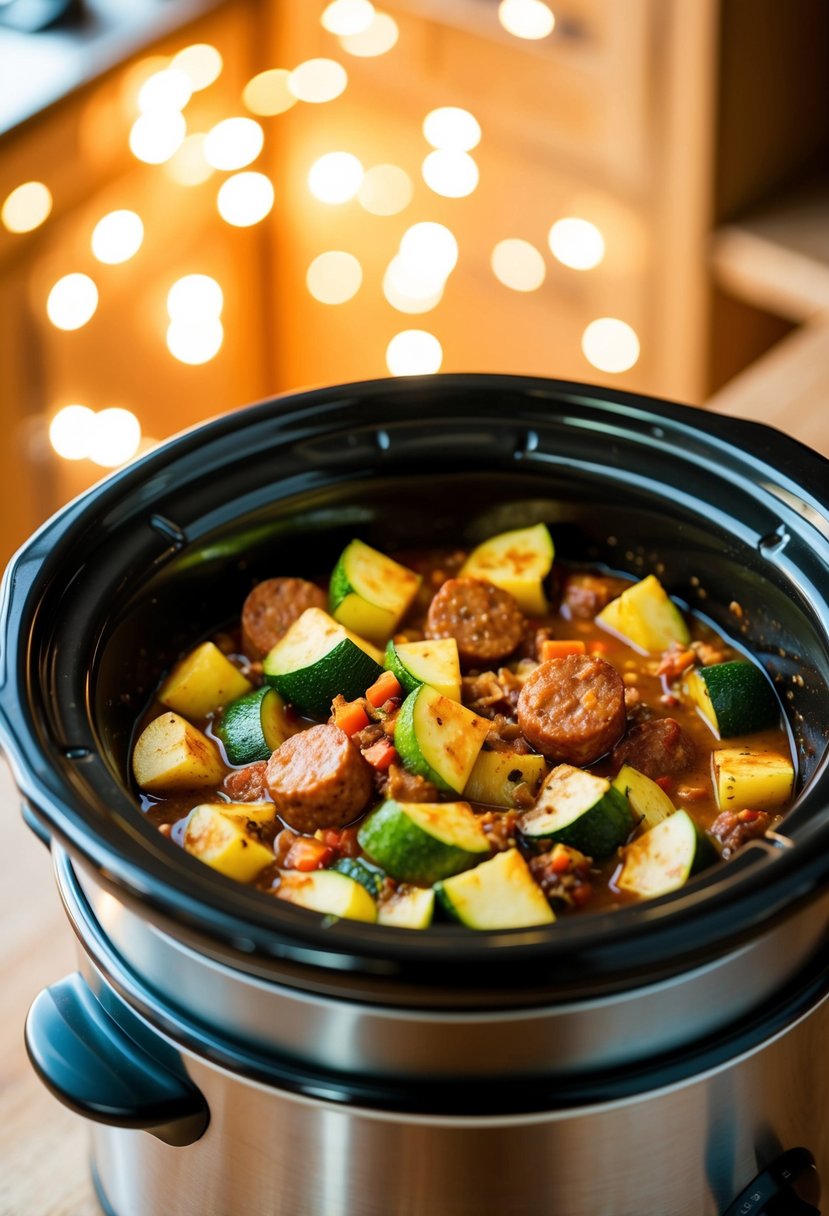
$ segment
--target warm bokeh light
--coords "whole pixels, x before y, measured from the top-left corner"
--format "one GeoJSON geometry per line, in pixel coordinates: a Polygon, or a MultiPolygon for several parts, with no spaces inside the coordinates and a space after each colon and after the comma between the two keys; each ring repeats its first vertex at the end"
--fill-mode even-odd
{"type": "Polygon", "coordinates": [[[546,272],[544,257],[538,249],[527,241],[517,238],[508,238],[496,243],[491,256],[491,264],[493,272],[500,282],[511,289],[522,292],[529,292],[537,289],[543,284],[546,272]]]}
{"type": "Polygon", "coordinates": [[[46,306],[49,319],[58,328],[69,331],[79,329],[91,319],[97,309],[98,301],[98,290],[96,284],[88,275],[81,273],[71,273],[58,280],[50,290],[46,306]]]}
{"type": "Polygon", "coordinates": [[[129,136],[129,146],[134,156],[143,162],[150,164],[160,164],[170,159],[182,144],[186,134],[186,123],[182,114],[175,110],[154,110],[140,115],[133,124],[129,136]]]}
{"type": "Polygon", "coordinates": [[[256,172],[237,173],[226,180],[219,189],[217,200],[219,214],[228,223],[237,227],[248,227],[260,222],[269,214],[274,205],[275,195],[273,184],[266,175],[256,172]]]}
{"type": "Polygon", "coordinates": [[[360,33],[340,38],[340,45],[347,53],[355,57],[365,58],[376,57],[389,52],[396,44],[399,37],[399,29],[393,17],[386,13],[376,12],[374,19],[367,29],[360,33]]]}
{"type": "Polygon", "coordinates": [[[577,217],[567,217],[553,223],[548,235],[548,241],[551,251],[558,261],[571,268],[581,270],[592,269],[602,261],[605,253],[605,243],[602,234],[596,226],[588,221],[577,217]]]}
{"type": "Polygon", "coordinates": [[[530,40],[536,40],[546,37],[553,31],[555,24],[554,14],[548,5],[539,0],[500,0],[498,11],[498,19],[505,30],[517,37],[530,40]]]}
{"type": "Polygon", "coordinates": [[[287,111],[296,104],[297,99],[291,91],[288,84],[291,73],[284,69],[269,69],[253,77],[245,86],[242,96],[243,103],[251,112],[264,117],[273,116],[287,111]]]}
{"type": "Polygon", "coordinates": [[[221,73],[223,66],[223,59],[218,49],[209,44],[201,43],[188,46],[176,54],[171,61],[171,68],[181,71],[189,78],[193,92],[203,90],[213,83],[221,73]]]}
{"type": "Polygon", "coordinates": [[[322,303],[333,305],[341,304],[353,298],[361,286],[363,275],[361,264],[355,256],[343,251],[328,251],[317,256],[308,268],[306,279],[308,290],[313,297],[322,303]]]}
{"type": "Polygon", "coordinates": [[[153,55],[141,59],[123,69],[120,82],[119,95],[120,107],[124,115],[131,120],[135,116],[135,112],[138,107],[138,96],[143,85],[150,77],[167,68],[170,64],[169,58],[161,55],[153,55]]]}
{"type": "Polygon", "coordinates": [[[115,468],[130,460],[138,451],[141,440],[141,428],[138,419],[131,411],[116,407],[102,410],[93,416],[89,432],[87,456],[95,463],[106,468],[115,468]]]}
{"type": "Polygon", "coordinates": [[[195,133],[187,136],[173,156],[164,166],[164,170],[177,184],[190,187],[204,183],[213,175],[214,169],[207,163],[204,153],[204,143],[206,136],[202,133],[195,133]]]}
{"type": "Polygon", "coordinates": [[[173,321],[190,324],[198,323],[206,319],[217,319],[222,311],[224,300],[222,288],[218,282],[210,276],[202,274],[190,274],[178,279],[169,290],[167,298],[167,309],[169,317],[173,321]]]}
{"type": "Polygon", "coordinates": [[[189,365],[198,365],[208,362],[217,355],[222,346],[224,334],[222,323],[218,318],[214,317],[195,322],[173,320],[168,327],[166,338],[169,351],[178,360],[189,365]]]}
{"type": "Polygon", "coordinates": [[[366,171],[358,192],[358,201],[365,210],[374,215],[385,216],[397,214],[405,209],[411,201],[413,194],[413,184],[408,174],[400,167],[390,164],[379,164],[366,171]]]}
{"type": "Polygon", "coordinates": [[[73,404],[64,407],[55,414],[49,426],[49,440],[54,451],[62,458],[73,461],[83,459],[88,455],[92,430],[95,418],[94,411],[84,405],[73,404]]]}
{"type": "Polygon", "coordinates": [[[320,19],[322,27],[330,33],[341,36],[355,35],[364,32],[371,24],[375,15],[374,5],[368,0],[331,0],[323,12],[320,19]]]}
{"type": "Polygon", "coordinates": [[[193,85],[189,76],[183,71],[170,67],[154,73],[142,85],[138,93],[137,103],[139,110],[143,113],[159,111],[180,111],[186,106],[192,95],[193,85]]]}
{"type": "Polygon", "coordinates": [[[456,266],[458,258],[458,243],[453,233],[444,225],[425,220],[414,225],[405,232],[400,242],[400,255],[404,262],[414,270],[444,280],[456,266]]]}
{"type": "Polygon", "coordinates": [[[628,324],[616,318],[603,317],[595,320],[588,325],[583,334],[581,344],[583,353],[590,364],[599,370],[610,373],[618,373],[626,371],[636,364],[640,353],[640,343],[635,330],[628,324]]]}
{"type": "Polygon", "coordinates": [[[120,264],[132,258],[142,246],[144,235],[144,225],[138,214],[130,210],[117,210],[105,215],[96,225],[91,236],[91,246],[93,254],[100,262],[108,264],[120,264]]]}
{"type": "Polygon", "coordinates": [[[439,370],[442,362],[443,353],[440,343],[436,337],[427,331],[417,330],[407,330],[395,335],[389,343],[386,352],[386,361],[389,372],[394,376],[433,374],[439,370]]]}
{"type": "Polygon", "coordinates": [[[308,103],[319,104],[333,100],[344,92],[348,82],[348,76],[345,68],[339,62],[326,58],[315,58],[302,63],[289,74],[288,88],[297,99],[308,103]]]}
{"type": "Polygon", "coordinates": [[[330,204],[340,204],[348,201],[356,195],[362,182],[364,173],[363,166],[357,157],[347,152],[333,152],[320,157],[311,167],[308,174],[308,185],[311,192],[319,201],[330,204]]]}
{"type": "Polygon", "coordinates": [[[0,211],[0,221],[9,232],[19,234],[30,232],[40,226],[48,217],[51,211],[53,202],[51,192],[44,183],[37,181],[29,181],[15,188],[6,198],[0,211]]]}
{"type": "Polygon", "coordinates": [[[448,106],[436,109],[427,114],[423,123],[423,133],[428,143],[437,149],[446,149],[454,151],[468,151],[477,146],[481,138],[481,129],[479,123],[469,111],[458,107],[448,106]]]}
{"type": "Polygon", "coordinates": [[[478,185],[479,175],[477,164],[467,153],[441,149],[432,152],[425,158],[422,167],[423,178],[431,190],[445,197],[456,198],[465,197],[472,193],[478,185]]]}
{"type": "Polygon", "coordinates": [[[383,282],[383,293],[389,304],[400,312],[411,314],[418,314],[430,311],[438,305],[442,299],[445,279],[442,275],[420,271],[408,264],[398,255],[389,264],[385,272],[383,282]]]}
{"type": "Polygon", "coordinates": [[[264,133],[260,124],[253,119],[242,117],[232,117],[224,120],[215,125],[207,134],[204,141],[204,155],[209,165],[218,170],[235,170],[243,168],[248,165],[258,157],[264,145],[264,133]]]}

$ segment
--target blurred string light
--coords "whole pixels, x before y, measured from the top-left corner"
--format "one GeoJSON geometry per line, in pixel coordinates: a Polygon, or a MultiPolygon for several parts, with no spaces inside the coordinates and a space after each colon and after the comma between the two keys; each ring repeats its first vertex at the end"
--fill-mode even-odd
{"type": "Polygon", "coordinates": [[[220,216],[228,223],[236,227],[248,227],[260,222],[269,214],[274,205],[275,195],[273,184],[266,175],[256,172],[243,172],[229,177],[220,187],[217,198],[217,205],[220,216]]]}
{"type": "Polygon", "coordinates": [[[308,174],[308,187],[313,196],[322,202],[333,205],[341,204],[353,199],[358,192],[363,181],[364,169],[358,158],[351,153],[343,152],[333,152],[324,155],[312,164],[308,174]]]}
{"type": "Polygon", "coordinates": [[[147,78],[140,88],[137,100],[139,110],[143,113],[162,111],[182,111],[193,94],[193,87],[190,77],[183,71],[170,67],[157,72],[147,78]]]}
{"type": "Polygon", "coordinates": [[[548,5],[539,0],[500,0],[498,11],[498,19],[505,30],[515,36],[523,39],[536,40],[546,37],[552,32],[555,26],[555,17],[548,5]]]}
{"type": "Polygon", "coordinates": [[[376,57],[386,53],[395,46],[399,38],[399,29],[396,22],[391,15],[377,11],[369,27],[360,33],[340,37],[340,44],[343,50],[355,57],[365,58],[376,57]]]}
{"type": "Polygon", "coordinates": [[[333,34],[341,36],[351,36],[359,34],[368,29],[375,16],[374,5],[368,0],[332,0],[323,11],[320,20],[324,29],[333,34]]]}
{"type": "Polygon", "coordinates": [[[589,221],[575,217],[567,217],[555,222],[549,230],[548,241],[551,251],[558,261],[571,268],[581,270],[592,269],[603,260],[605,252],[605,243],[601,231],[589,221]]]}
{"type": "Polygon", "coordinates": [[[183,73],[188,77],[193,91],[200,91],[210,86],[218,78],[223,68],[223,59],[217,48],[209,44],[201,43],[188,46],[177,53],[171,61],[170,67],[183,73]]]}
{"type": "Polygon", "coordinates": [[[341,304],[353,298],[362,284],[363,274],[359,260],[351,254],[343,251],[327,251],[317,256],[309,266],[306,276],[306,284],[311,295],[320,302],[330,305],[341,304]]]}
{"type": "Polygon", "coordinates": [[[5,228],[11,233],[20,234],[28,233],[43,224],[51,212],[53,203],[51,192],[44,183],[37,181],[29,181],[13,189],[3,203],[0,213],[0,220],[5,228]]]}
{"type": "Polygon", "coordinates": [[[93,317],[98,305],[98,289],[91,277],[82,273],[71,273],[61,278],[54,284],[49,293],[46,306],[47,314],[51,322],[58,328],[69,331],[81,328],[93,317]]]}
{"type": "Polygon", "coordinates": [[[538,289],[544,282],[546,271],[544,256],[533,244],[518,238],[508,238],[496,243],[491,256],[491,265],[494,274],[503,285],[520,292],[530,292],[538,289]]]}
{"type": "Polygon", "coordinates": [[[243,117],[230,117],[216,124],[205,136],[203,148],[205,159],[213,168],[221,170],[236,170],[245,167],[258,157],[264,145],[264,133],[261,125],[252,119],[243,117]]]}
{"type": "Polygon", "coordinates": [[[127,261],[137,253],[143,242],[144,234],[143,222],[136,212],[129,210],[116,210],[102,217],[95,226],[91,239],[92,254],[101,262],[107,264],[119,264],[127,261]]]}
{"type": "Polygon", "coordinates": [[[205,157],[204,147],[206,136],[202,133],[194,133],[187,136],[171,158],[164,165],[165,172],[179,185],[191,187],[204,183],[213,175],[214,170],[205,157]]]}
{"type": "Polygon", "coordinates": [[[421,313],[429,311],[438,305],[442,298],[446,282],[457,262],[458,254],[457,242],[452,232],[443,225],[425,220],[412,226],[402,236],[398,254],[389,264],[384,275],[383,290],[387,301],[399,311],[407,313],[421,313]]]}
{"type": "Polygon", "coordinates": [[[162,110],[149,111],[140,115],[133,124],[129,136],[129,145],[133,154],[137,159],[149,164],[161,164],[169,160],[176,152],[183,142],[186,134],[186,123],[182,114],[176,110],[162,110]]]}
{"type": "Polygon", "coordinates": [[[431,374],[436,373],[440,368],[443,356],[441,344],[433,334],[422,330],[408,330],[396,334],[388,344],[386,352],[386,362],[389,372],[396,376],[431,374]]]}
{"type": "Polygon", "coordinates": [[[243,91],[242,99],[246,107],[253,113],[263,117],[275,116],[288,110],[296,104],[297,99],[289,87],[290,72],[285,69],[269,69],[258,74],[248,81],[243,91]]]}
{"type": "Polygon", "coordinates": [[[380,216],[394,215],[404,210],[410,204],[413,194],[413,184],[408,174],[400,167],[390,164],[379,164],[366,171],[359,188],[357,196],[360,204],[369,213],[380,216]]]}
{"type": "Polygon", "coordinates": [[[427,185],[436,193],[444,197],[459,198],[469,196],[479,184],[479,174],[477,164],[468,153],[446,149],[438,149],[426,155],[422,167],[422,175],[427,185]]]}
{"type": "Polygon", "coordinates": [[[296,99],[308,103],[319,104],[331,101],[342,94],[347,87],[348,77],[346,70],[339,62],[325,58],[315,58],[302,63],[290,73],[287,84],[290,91],[296,99]]]}
{"type": "Polygon", "coordinates": [[[582,336],[581,348],[589,363],[599,370],[609,373],[620,373],[628,370],[637,363],[640,352],[640,343],[635,330],[628,324],[617,318],[604,317],[595,320],[587,326],[582,336]]]}
{"type": "Polygon", "coordinates": [[[141,440],[141,427],[138,419],[131,411],[115,407],[96,412],[83,405],[73,404],[60,409],[52,419],[49,428],[49,439],[54,451],[63,458],[69,460],[90,459],[101,467],[114,468],[126,463],[137,453],[141,440]]]}
{"type": "Polygon", "coordinates": [[[191,365],[199,365],[207,362],[217,354],[223,343],[224,332],[220,317],[224,302],[223,292],[219,283],[209,275],[191,274],[178,279],[170,288],[167,298],[167,309],[170,319],[166,339],[169,352],[181,362],[191,365]]]}
{"type": "Polygon", "coordinates": [[[446,149],[454,151],[468,152],[481,141],[481,129],[479,123],[469,111],[458,107],[447,106],[436,109],[427,114],[423,122],[423,132],[427,142],[437,149],[446,149]]]}

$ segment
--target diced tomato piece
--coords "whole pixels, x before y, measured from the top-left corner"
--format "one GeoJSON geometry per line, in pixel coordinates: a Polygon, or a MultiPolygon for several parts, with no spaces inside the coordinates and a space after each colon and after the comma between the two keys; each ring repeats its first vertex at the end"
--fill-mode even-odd
{"type": "Polygon", "coordinates": [[[369,747],[362,753],[367,762],[379,771],[384,771],[394,762],[398,759],[398,754],[392,743],[385,739],[381,740],[369,747]]]}
{"type": "Polygon", "coordinates": [[[401,696],[402,690],[398,680],[392,672],[386,670],[366,692],[366,698],[373,707],[378,708],[391,698],[401,696]]]}
{"type": "Polygon", "coordinates": [[[553,850],[551,857],[551,868],[554,873],[560,875],[568,871],[571,866],[571,857],[569,852],[566,847],[560,845],[556,845],[553,850]]]}
{"type": "Polygon", "coordinates": [[[660,786],[665,792],[669,792],[673,784],[673,780],[671,776],[666,775],[655,778],[656,784],[660,786]]]}
{"type": "Polygon", "coordinates": [[[540,658],[542,662],[573,655],[585,654],[587,649],[584,641],[572,639],[546,639],[541,642],[540,649],[540,658]]]}
{"type": "Polygon", "coordinates": [[[333,860],[335,855],[334,849],[321,841],[307,837],[298,837],[291,846],[284,861],[285,868],[308,872],[323,868],[333,860]]]}
{"type": "Polygon", "coordinates": [[[367,726],[370,720],[360,699],[345,703],[336,707],[334,711],[335,724],[346,734],[350,737],[367,726]]]}

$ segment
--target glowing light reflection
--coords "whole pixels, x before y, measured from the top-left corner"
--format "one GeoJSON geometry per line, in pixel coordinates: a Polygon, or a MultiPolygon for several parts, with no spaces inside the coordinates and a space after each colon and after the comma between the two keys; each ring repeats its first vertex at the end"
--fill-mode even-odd
{"type": "Polygon", "coordinates": [[[515,36],[526,40],[537,40],[548,36],[555,28],[555,17],[548,5],[539,0],[500,0],[498,11],[498,19],[505,30],[515,36]]]}
{"type": "Polygon", "coordinates": [[[219,213],[226,222],[237,227],[248,227],[260,222],[269,214],[273,207],[275,199],[274,187],[269,178],[263,174],[255,172],[237,173],[226,180],[219,189],[217,203],[219,213]]]}
{"type": "Polygon", "coordinates": [[[357,157],[347,152],[333,152],[320,157],[311,167],[308,174],[308,184],[310,192],[320,201],[332,205],[341,204],[353,199],[359,190],[364,174],[363,166],[357,157]]]}
{"type": "Polygon", "coordinates": [[[522,292],[530,292],[536,290],[543,284],[546,273],[544,258],[540,251],[529,242],[516,238],[508,238],[499,242],[492,251],[491,264],[493,272],[500,282],[511,289],[522,292]]]}
{"type": "Polygon", "coordinates": [[[476,163],[467,153],[445,149],[432,151],[425,159],[422,166],[422,175],[427,185],[436,193],[445,197],[456,198],[465,197],[472,193],[478,185],[479,173],[476,163]]]}
{"type": "Polygon", "coordinates": [[[258,157],[264,145],[264,133],[261,125],[252,119],[243,117],[232,117],[219,122],[205,135],[203,151],[207,163],[217,170],[235,170],[243,168],[248,165],[258,157]]]}
{"type": "Polygon", "coordinates": [[[449,106],[436,109],[427,114],[423,122],[423,132],[426,139],[434,148],[466,152],[477,146],[481,138],[481,129],[479,123],[470,112],[461,108],[449,106]]]}
{"type": "Polygon", "coordinates": [[[362,33],[339,38],[343,50],[354,57],[363,58],[377,57],[391,51],[399,39],[399,29],[395,20],[389,14],[377,12],[371,25],[362,33]]]}
{"type": "Polygon", "coordinates": [[[340,36],[347,36],[360,34],[370,26],[375,16],[374,5],[368,0],[331,0],[320,17],[321,24],[328,32],[340,36]]]}
{"type": "Polygon", "coordinates": [[[119,264],[127,261],[137,253],[143,243],[144,235],[144,225],[139,215],[131,210],[117,210],[107,214],[98,221],[92,233],[91,244],[93,255],[101,262],[107,264],[119,264]]]}
{"type": "Polygon", "coordinates": [[[245,105],[251,112],[263,117],[274,116],[290,109],[297,103],[297,99],[292,93],[289,87],[290,72],[285,69],[269,69],[253,77],[246,85],[243,91],[242,98],[245,105]]]}
{"type": "Polygon", "coordinates": [[[399,333],[392,338],[386,350],[386,364],[391,374],[397,376],[431,374],[436,373],[442,364],[443,354],[441,344],[433,334],[422,330],[408,330],[399,333]]]}
{"type": "Polygon", "coordinates": [[[620,319],[606,317],[597,319],[590,323],[584,331],[581,344],[583,353],[590,364],[600,370],[609,373],[620,373],[628,370],[637,363],[640,352],[640,341],[634,329],[620,319]]]}
{"type": "Polygon", "coordinates": [[[333,60],[324,58],[316,58],[302,63],[290,73],[288,80],[288,88],[297,99],[306,103],[319,104],[331,101],[342,94],[347,86],[348,76],[345,68],[339,63],[333,60]]]}
{"type": "Polygon", "coordinates": [[[96,284],[87,274],[73,273],[60,278],[53,286],[48,295],[46,308],[49,319],[58,328],[69,331],[76,330],[87,324],[96,311],[98,303],[98,290],[96,284]]]}
{"type": "Polygon", "coordinates": [[[6,198],[0,212],[0,220],[5,228],[11,233],[22,234],[32,231],[45,222],[51,212],[53,203],[51,192],[44,183],[37,181],[29,181],[13,189],[6,198]]]}
{"type": "Polygon", "coordinates": [[[605,243],[601,231],[589,221],[576,217],[567,217],[555,222],[549,230],[548,241],[551,251],[558,261],[571,268],[581,270],[592,269],[603,260],[605,252],[605,243]]]}
{"type": "Polygon", "coordinates": [[[363,274],[361,264],[355,256],[343,251],[327,251],[317,256],[309,266],[306,276],[306,284],[311,295],[320,302],[330,305],[341,304],[353,298],[362,284],[363,274]]]}

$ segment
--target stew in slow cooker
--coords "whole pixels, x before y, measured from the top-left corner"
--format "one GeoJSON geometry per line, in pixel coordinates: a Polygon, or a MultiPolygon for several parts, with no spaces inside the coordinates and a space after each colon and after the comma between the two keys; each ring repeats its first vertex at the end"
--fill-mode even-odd
{"type": "Polygon", "coordinates": [[[793,798],[795,772],[778,700],[764,672],[699,619],[682,613],[653,574],[637,582],[599,570],[567,568],[554,561],[553,539],[544,523],[493,536],[473,550],[386,555],[356,539],[345,547],[325,587],[297,577],[272,577],[254,587],[242,607],[241,622],[186,654],[164,680],[140,728],[131,759],[145,812],[164,834],[213,869],[288,902],[329,915],[422,930],[440,915],[477,930],[549,924],[559,916],[617,906],[674,892],[696,873],[770,830],[793,798]]]}

